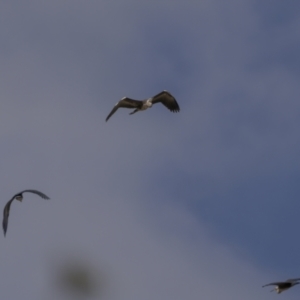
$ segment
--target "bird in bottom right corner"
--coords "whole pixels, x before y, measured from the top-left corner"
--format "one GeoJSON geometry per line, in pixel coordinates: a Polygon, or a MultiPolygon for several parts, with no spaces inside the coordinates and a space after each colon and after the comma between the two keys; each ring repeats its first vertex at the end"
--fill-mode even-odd
{"type": "Polygon", "coordinates": [[[267,284],[262,286],[263,287],[274,285],[276,287],[269,292],[275,291],[279,294],[284,291],[298,284],[300,284],[300,278],[295,278],[297,279],[289,279],[285,281],[279,282],[275,282],[267,284]]]}

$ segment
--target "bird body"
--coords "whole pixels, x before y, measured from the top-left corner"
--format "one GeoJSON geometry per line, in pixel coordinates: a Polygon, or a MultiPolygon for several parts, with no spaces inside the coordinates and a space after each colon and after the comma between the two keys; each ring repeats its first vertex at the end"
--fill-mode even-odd
{"type": "Polygon", "coordinates": [[[264,287],[274,285],[275,287],[271,292],[275,290],[278,294],[279,294],[284,291],[294,286],[295,285],[300,284],[300,278],[295,278],[297,279],[289,279],[285,281],[281,282],[275,282],[267,284],[261,287],[264,287]]]}
{"type": "Polygon", "coordinates": [[[50,198],[41,192],[36,190],[26,190],[14,195],[7,203],[4,208],[3,213],[3,220],[2,224],[4,233],[4,237],[6,234],[8,224],[8,220],[10,209],[11,204],[15,199],[21,202],[22,202],[23,198],[23,193],[28,192],[36,194],[40,196],[41,198],[46,199],[50,199],[50,198]]]}
{"type": "Polygon", "coordinates": [[[149,98],[151,99],[148,99],[144,101],[143,102],[142,108],[139,110],[145,110],[152,107],[153,104],[152,101],[153,98],[149,98]]]}
{"type": "Polygon", "coordinates": [[[126,97],[122,98],[119,102],[116,103],[112,110],[109,114],[106,119],[107,122],[111,116],[119,109],[117,108],[130,108],[135,110],[130,113],[130,115],[136,113],[136,112],[145,110],[151,107],[152,107],[152,105],[160,102],[161,103],[171,111],[174,112],[179,112],[180,110],[179,106],[176,100],[170,93],[166,91],[163,91],[158,94],[152,97],[145,100],[136,100],[126,97]]]}

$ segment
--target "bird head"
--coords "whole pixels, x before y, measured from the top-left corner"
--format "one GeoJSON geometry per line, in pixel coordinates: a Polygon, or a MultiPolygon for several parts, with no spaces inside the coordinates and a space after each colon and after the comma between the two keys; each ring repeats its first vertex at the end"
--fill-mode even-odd
{"type": "Polygon", "coordinates": [[[17,200],[21,202],[22,202],[23,198],[22,194],[18,195],[14,198],[17,200]]]}
{"type": "Polygon", "coordinates": [[[277,294],[279,294],[286,289],[283,289],[279,286],[277,286],[273,289],[275,290],[277,294]]]}

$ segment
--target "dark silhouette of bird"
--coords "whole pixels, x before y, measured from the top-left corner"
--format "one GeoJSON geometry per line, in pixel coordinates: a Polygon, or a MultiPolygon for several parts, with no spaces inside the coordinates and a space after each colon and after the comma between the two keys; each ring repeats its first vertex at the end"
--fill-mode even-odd
{"type": "Polygon", "coordinates": [[[297,279],[289,279],[285,281],[281,282],[275,282],[264,285],[261,287],[272,286],[270,285],[275,285],[275,288],[269,292],[275,291],[279,294],[284,291],[300,283],[300,278],[295,278],[297,279]]]}
{"type": "Polygon", "coordinates": [[[36,194],[40,196],[41,198],[46,199],[50,199],[50,198],[41,192],[36,190],[25,190],[21,192],[20,192],[12,197],[12,199],[8,201],[4,208],[3,213],[3,219],[2,226],[3,224],[4,237],[6,234],[8,224],[8,220],[10,209],[11,204],[14,199],[18,200],[18,201],[22,202],[23,198],[23,193],[28,192],[36,194]]]}
{"type": "Polygon", "coordinates": [[[153,106],[152,105],[160,102],[172,112],[179,112],[180,108],[176,100],[170,93],[166,91],[163,91],[158,94],[152,97],[145,100],[137,100],[131,99],[127,97],[122,98],[114,107],[107,117],[106,120],[107,122],[111,116],[119,109],[117,108],[126,108],[135,109],[129,114],[131,115],[139,111],[143,111],[153,106]]]}

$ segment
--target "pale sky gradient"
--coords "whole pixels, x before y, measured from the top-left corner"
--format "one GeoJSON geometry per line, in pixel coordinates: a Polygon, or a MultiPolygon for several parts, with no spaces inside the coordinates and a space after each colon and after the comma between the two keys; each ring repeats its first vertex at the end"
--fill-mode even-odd
{"type": "Polygon", "coordinates": [[[63,299],[53,288],[53,269],[59,262],[72,258],[84,261],[105,278],[105,291],[100,299],[121,300],[180,300],[184,299],[227,300],[273,299],[280,296],[287,300],[299,299],[300,287],[296,287],[279,296],[261,288],[263,284],[300,276],[299,262],[300,154],[300,84],[300,1],[213,0],[195,1],[164,0],[156,1],[92,1],[86,0],[16,1],[0,2],[0,91],[1,183],[2,207],[16,193],[24,189],[38,189],[51,197],[50,202],[26,193],[22,203],[12,202],[6,239],[2,238],[0,290],[3,299],[41,300],[63,299]],[[146,111],[129,116],[129,109],[119,109],[106,124],[105,118],[118,100],[125,96],[142,100],[165,89],[172,93],[182,109],[175,115],[159,104],[146,111]]]}

